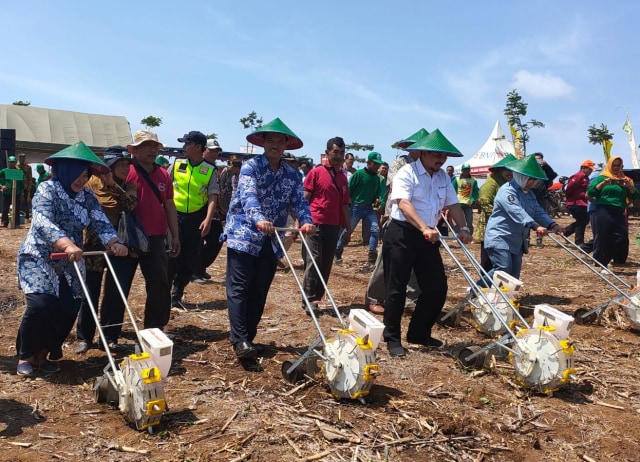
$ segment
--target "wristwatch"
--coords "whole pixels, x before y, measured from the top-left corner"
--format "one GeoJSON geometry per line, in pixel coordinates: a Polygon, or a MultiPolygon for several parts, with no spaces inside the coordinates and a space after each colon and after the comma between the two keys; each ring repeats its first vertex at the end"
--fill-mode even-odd
{"type": "Polygon", "coordinates": [[[470,233],[470,228],[468,226],[464,226],[459,229],[461,231],[467,231],[465,232],[470,233]]]}

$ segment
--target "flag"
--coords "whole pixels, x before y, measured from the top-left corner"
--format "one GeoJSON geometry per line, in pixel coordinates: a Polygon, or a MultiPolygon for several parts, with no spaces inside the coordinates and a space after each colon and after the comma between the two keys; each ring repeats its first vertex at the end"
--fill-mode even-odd
{"type": "Polygon", "coordinates": [[[629,136],[629,143],[631,150],[631,157],[634,170],[640,168],[638,160],[637,147],[632,129],[628,115],[627,118],[622,128],[629,136]]]}
{"type": "Polygon", "coordinates": [[[613,142],[610,140],[603,140],[602,143],[604,153],[605,161],[606,162],[608,162],[610,158],[611,148],[612,150],[613,142]]]}

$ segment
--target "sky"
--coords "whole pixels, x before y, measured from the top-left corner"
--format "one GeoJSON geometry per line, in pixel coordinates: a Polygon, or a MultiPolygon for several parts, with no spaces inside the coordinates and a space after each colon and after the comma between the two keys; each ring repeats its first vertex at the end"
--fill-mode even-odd
{"type": "Polygon", "coordinates": [[[36,0],[3,4],[0,79],[0,102],[29,101],[36,107],[123,116],[129,120],[132,132],[144,128],[139,121],[150,114],[164,120],[156,130],[164,145],[180,146],[176,139],[192,129],[216,134],[225,151],[240,151],[249,132],[239,121],[253,110],[267,122],[279,116],[305,143],[294,155],[306,155],[318,161],[329,137],[342,136],[347,143],[372,144],[388,163],[399,153],[391,145],[422,128],[432,131],[437,127],[466,157],[448,162],[455,165],[472,157],[483,144],[498,119],[508,134],[504,111],[508,93],[515,88],[529,107],[524,121],[535,119],[544,123],[546,128],[531,128],[527,152],[543,152],[547,161],[561,175],[575,174],[584,158],[604,162],[602,147],[588,143],[587,127],[604,123],[614,135],[612,153],[623,157],[626,169],[632,167],[628,135],[621,129],[628,113],[632,125],[640,130],[639,52],[636,34],[640,5],[636,0],[609,2],[582,0],[520,2],[496,0],[491,2],[414,0],[378,1],[195,1],[111,2],[36,0]]]}

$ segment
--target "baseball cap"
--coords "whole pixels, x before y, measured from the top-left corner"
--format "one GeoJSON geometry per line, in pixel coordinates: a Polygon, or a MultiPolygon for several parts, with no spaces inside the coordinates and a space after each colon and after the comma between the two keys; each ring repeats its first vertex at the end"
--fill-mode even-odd
{"type": "Polygon", "coordinates": [[[383,162],[380,153],[376,152],[377,151],[372,151],[368,156],[368,161],[371,161],[377,164],[383,164],[383,162]]]}
{"type": "Polygon", "coordinates": [[[204,147],[207,146],[207,139],[205,135],[201,132],[197,131],[191,131],[176,140],[182,143],[193,142],[204,147]]]}
{"type": "Polygon", "coordinates": [[[17,158],[14,156],[9,156],[8,158],[8,162],[17,162],[17,158]]]}
{"type": "Polygon", "coordinates": [[[466,163],[464,163],[463,165],[462,163],[461,170],[470,169],[470,164],[466,163]]]}
{"type": "Polygon", "coordinates": [[[584,161],[583,161],[581,165],[581,167],[585,167],[589,168],[593,170],[595,169],[596,165],[592,160],[588,159],[584,161]]]}
{"type": "Polygon", "coordinates": [[[222,150],[222,148],[219,143],[216,139],[207,139],[206,148],[209,149],[213,150],[214,149],[218,149],[222,150]]]}
{"type": "Polygon", "coordinates": [[[130,155],[127,151],[125,147],[121,146],[111,146],[104,149],[103,154],[103,160],[106,165],[111,168],[118,160],[124,159],[130,162],[130,155]]]}

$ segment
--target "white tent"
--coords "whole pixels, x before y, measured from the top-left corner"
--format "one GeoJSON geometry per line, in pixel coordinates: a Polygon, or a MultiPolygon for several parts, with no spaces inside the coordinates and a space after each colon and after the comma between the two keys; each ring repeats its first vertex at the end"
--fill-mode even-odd
{"type": "Polygon", "coordinates": [[[506,137],[499,121],[497,121],[489,137],[483,145],[470,159],[465,161],[461,164],[455,166],[455,174],[459,175],[462,164],[469,164],[471,167],[471,176],[485,178],[490,173],[488,168],[509,154],[515,154],[514,146],[506,137]]]}

